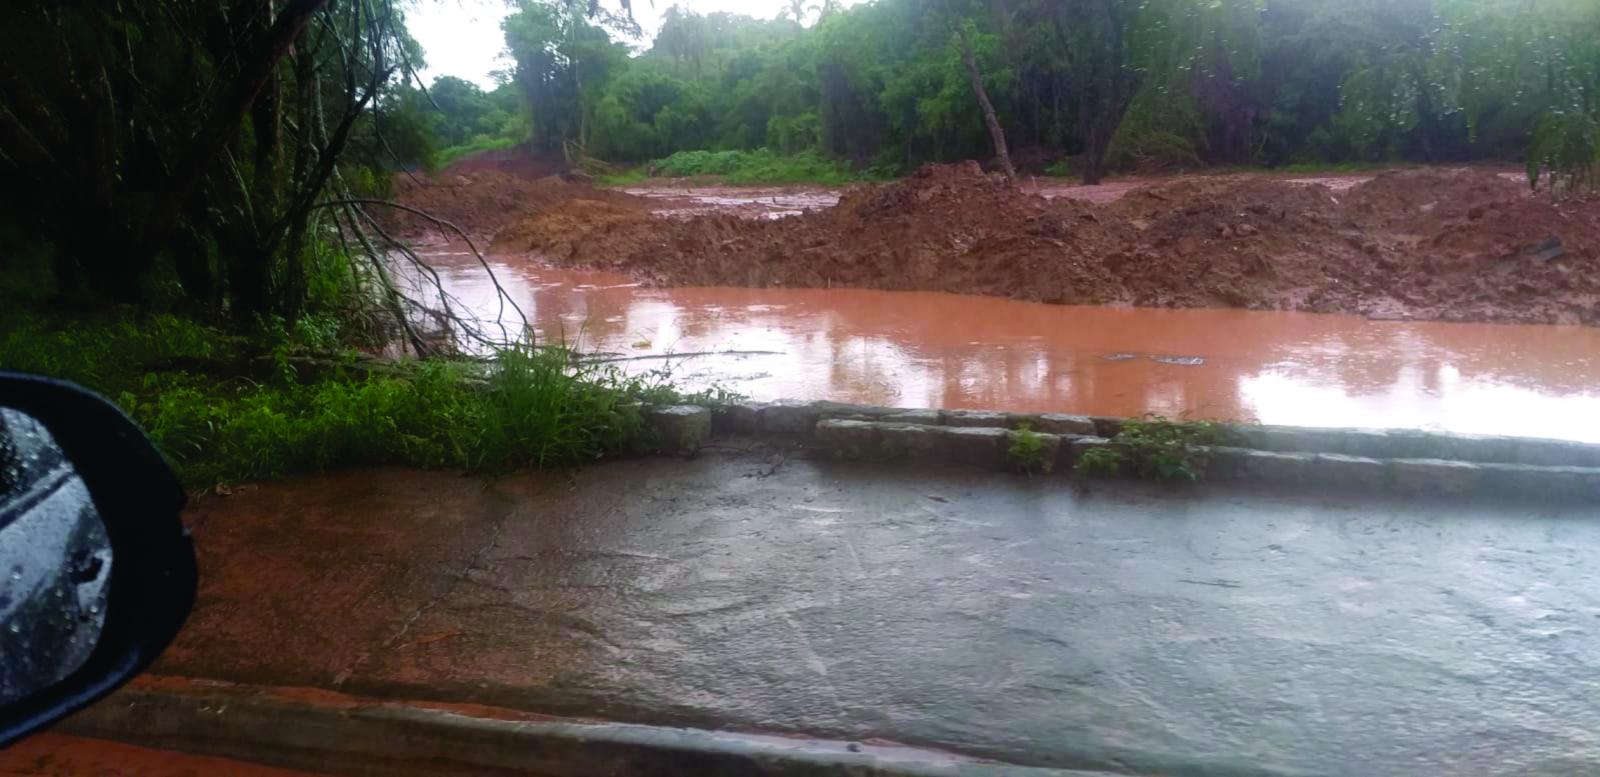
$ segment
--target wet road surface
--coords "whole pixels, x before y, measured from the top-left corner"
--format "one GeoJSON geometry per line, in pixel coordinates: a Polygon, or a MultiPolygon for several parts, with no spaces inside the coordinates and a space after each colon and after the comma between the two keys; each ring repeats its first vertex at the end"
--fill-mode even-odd
{"type": "Polygon", "coordinates": [[[46,733],[33,736],[0,751],[0,777],[222,777],[320,777],[316,773],[274,768],[232,760],[151,749],[93,739],[46,733]]]}
{"type": "Polygon", "coordinates": [[[1600,771],[1600,524],[1593,512],[1246,492],[1097,486],[1085,495],[1064,479],[1027,479],[958,472],[841,465],[720,449],[691,462],[655,460],[610,463],[575,474],[517,476],[494,481],[405,471],[375,471],[258,487],[204,500],[190,514],[203,566],[199,608],[157,674],[502,707],[627,722],[901,742],[1023,764],[1150,774],[1568,775],[1600,771]]]}
{"type": "MultiPolygon", "coordinates": [[[[1169,310],[1047,305],[991,297],[848,289],[641,288],[622,276],[554,269],[518,259],[495,260],[496,273],[545,342],[562,340],[627,361],[616,363],[634,373],[671,367],[676,383],[692,390],[716,385],[759,400],[822,399],[888,406],[1136,416],[1150,413],[1290,425],[1380,427],[1600,441],[1600,328],[1381,321],[1348,316],[1218,309],[1169,310]]],[[[475,259],[449,247],[425,252],[451,291],[484,319],[498,315],[494,291],[475,259]]]]}

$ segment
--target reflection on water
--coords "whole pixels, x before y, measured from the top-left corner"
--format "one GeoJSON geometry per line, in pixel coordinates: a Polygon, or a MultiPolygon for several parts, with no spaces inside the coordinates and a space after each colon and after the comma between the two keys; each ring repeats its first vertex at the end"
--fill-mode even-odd
{"type": "MultiPolygon", "coordinates": [[[[825,399],[913,408],[966,408],[1134,416],[1149,412],[1299,425],[1397,427],[1600,441],[1600,328],[1369,321],[1358,317],[1228,310],[1157,310],[1048,305],[944,293],[855,290],[704,288],[648,289],[620,276],[546,268],[517,259],[493,260],[496,273],[543,339],[575,342],[586,352],[603,351],[626,357],[728,351],[765,353],[702,356],[671,362],[678,379],[692,389],[714,384],[756,399],[825,399]]],[[[438,269],[447,288],[486,320],[496,316],[493,289],[472,258],[441,247],[425,255],[438,269]]],[[[647,358],[618,363],[631,370],[657,369],[668,361],[647,358]]]]}

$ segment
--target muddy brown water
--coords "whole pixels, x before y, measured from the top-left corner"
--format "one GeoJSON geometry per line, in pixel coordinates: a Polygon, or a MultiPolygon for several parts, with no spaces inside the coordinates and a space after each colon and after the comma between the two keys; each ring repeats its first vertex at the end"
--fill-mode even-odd
{"type": "MultiPolygon", "coordinates": [[[[586,352],[602,352],[631,373],[670,367],[675,380],[691,389],[718,386],[757,400],[816,399],[916,408],[982,409],[1136,416],[1147,413],[1295,425],[1412,428],[1486,434],[1509,434],[1600,442],[1600,328],[1381,321],[1348,316],[1215,309],[1172,310],[1050,305],[979,296],[847,289],[645,288],[622,276],[551,268],[515,258],[492,258],[492,267],[544,341],[565,340],[586,352]]],[[[451,246],[424,250],[450,291],[485,321],[496,316],[493,288],[472,257],[451,246]]]]}

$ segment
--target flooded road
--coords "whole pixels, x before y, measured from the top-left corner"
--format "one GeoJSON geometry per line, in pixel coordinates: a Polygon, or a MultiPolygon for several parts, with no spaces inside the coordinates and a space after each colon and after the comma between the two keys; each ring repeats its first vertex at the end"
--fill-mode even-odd
{"type": "MultiPolygon", "coordinates": [[[[194,616],[153,675],[300,689],[468,708],[476,705],[593,720],[902,744],[1032,766],[1106,770],[1126,775],[1455,777],[1600,775],[1600,528],[1590,508],[1195,488],[1104,483],[1086,494],[1066,478],[1008,478],[981,471],[775,458],[728,447],[686,461],[664,458],[613,461],[566,473],[528,473],[487,480],[447,472],[357,471],[279,483],[197,501],[187,516],[204,570],[194,616]]],[[[300,720],[269,726],[221,703],[205,724],[247,731],[276,754],[300,720]]],[[[169,726],[158,713],[130,717],[138,725],[169,726]]],[[[744,774],[706,768],[669,773],[744,774]]]]}
{"type": "MultiPolygon", "coordinates": [[[[586,352],[604,352],[630,372],[670,368],[676,381],[691,390],[716,386],[756,399],[822,399],[913,408],[987,409],[1135,416],[1147,413],[1294,425],[1387,427],[1546,437],[1600,442],[1600,328],[1376,321],[1356,317],[1233,310],[1160,310],[1048,305],[988,297],[846,289],[642,288],[622,276],[548,268],[518,259],[495,259],[492,266],[544,341],[564,339],[586,352]]],[[[449,290],[486,320],[495,317],[494,291],[473,258],[451,248],[425,250],[449,290]]]]}

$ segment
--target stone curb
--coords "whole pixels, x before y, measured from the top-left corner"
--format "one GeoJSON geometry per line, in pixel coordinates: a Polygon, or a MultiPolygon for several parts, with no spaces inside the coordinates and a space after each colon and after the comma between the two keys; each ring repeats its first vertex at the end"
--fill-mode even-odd
{"type": "MultiPolygon", "coordinates": [[[[1547,439],[1355,428],[1325,428],[1230,424],[1223,426],[1237,438],[1239,447],[1281,453],[1331,454],[1376,459],[1430,459],[1492,464],[1600,468],[1600,445],[1547,439]]],[[[714,434],[766,435],[810,437],[819,421],[842,420],[906,423],[933,426],[1019,429],[1025,426],[1033,431],[1049,434],[1115,437],[1127,419],[1080,416],[1055,413],[1027,414],[961,410],[914,410],[838,403],[785,401],[770,403],[738,403],[711,407],[714,434]]]]}
{"type": "Polygon", "coordinates": [[[1100,773],[1021,767],[902,746],[566,720],[494,708],[385,702],[314,689],[271,688],[148,676],[60,725],[64,733],[326,774],[473,777],[485,775],[538,775],[542,777],[577,777],[679,774],[684,775],[782,777],[1095,777],[1100,773]]]}
{"type": "MultiPolygon", "coordinates": [[[[1322,489],[1356,489],[1426,496],[1486,496],[1541,501],[1600,500],[1600,445],[1541,439],[1429,433],[1419,431],[1224,425],[1238,446],[1213,449],[1208,478],[1219,481],[1270,483],[1322,489]]],[[[1071,472],[1083,451],[1105,445],[1120,431],[1125,419],[1049,414],[1022,414],[979,411],[913,410],[823,402],[734,403],[710,408],[658,408],[651,411],[652,425],[663,452],[693,454],[712,434],[791,438],[840,459],[938,463],[1032,472],[1071,472]],[[1032,431],[1041,449],[1032,462],[1011,462],[1010,444],[1021,429],[1032,431]]]]}

